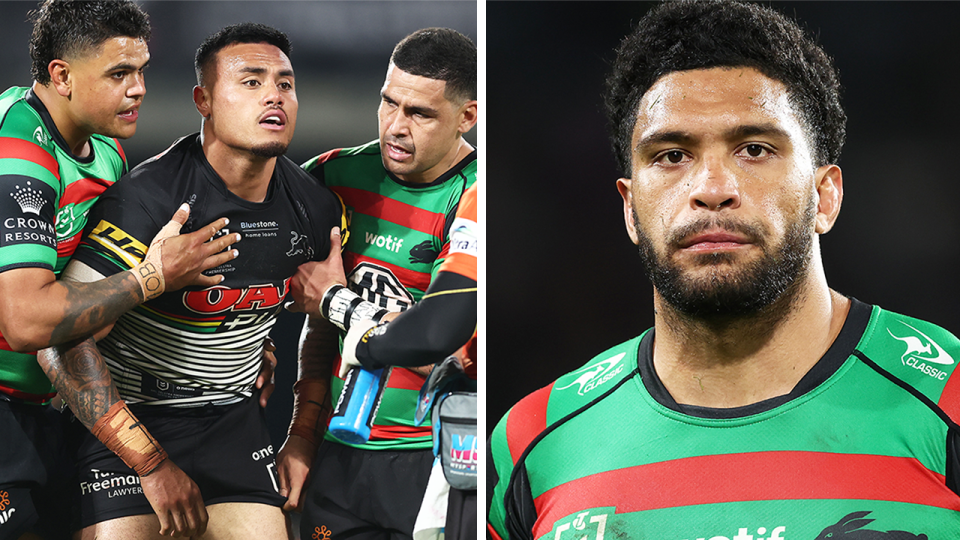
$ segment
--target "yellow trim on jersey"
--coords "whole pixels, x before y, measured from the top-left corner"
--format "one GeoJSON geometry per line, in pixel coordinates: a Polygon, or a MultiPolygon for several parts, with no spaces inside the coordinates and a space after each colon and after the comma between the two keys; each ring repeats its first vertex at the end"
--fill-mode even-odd
{"type": "Polygon", "coordinates": [[[87,237],[100,244],[124,262],[130,268],[140,263],[144,258],[147,250],[147,246],[115,225],[105,220],[101,221],[87,237]]]}
{"type": "Polygon", "coordinates": [[[427,298],[450,294],[459,294],[464,293],[477,292],[477,286],[472,288],[459,289],[445,290],[439,291],[425,295],[421,298],[421,302],[427,298]]]}

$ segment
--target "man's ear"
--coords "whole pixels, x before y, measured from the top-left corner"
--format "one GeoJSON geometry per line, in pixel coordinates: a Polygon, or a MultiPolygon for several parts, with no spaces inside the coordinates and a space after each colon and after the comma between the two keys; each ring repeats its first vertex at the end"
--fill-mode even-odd
{"type": "Polygon", "coordinates": [[[823,235],[832,228],[836,221],[842,204],[843,192],[842,170],[836,165],[827,165],[817,169],[815,176],[818,198],[816,220],[816,232],[823,235]]]}
{"type": "Polygon", "coordinates": [[[621,178],[616,181],[618,190],[623,200],[623,213],[626,229],[631,240],[634,244],[638,244],[639,240],[639,235],[635,225],[631,186],[632,186],[632,180],[627,178],[621,178]]]}
{"type": "Polygon", "coordinates": [[[47,68],[51,79],[50,85],[63,97],[70,98],[72,94],[72,88],[73,84],[72,73],[68,62],[58,59],[54,59],[49,63],[47,68]]]}
{"type": "Polygon", "coordinates": [[[476,124],[478,120],[478,103],[475,99],[467,102],[460,108],[459,115],[460,120],[458,130],[462,135],[470,131],[476,124]]]}
{"type": "Polygon", "coordinates": [[[193,98],[196,108],[203,118],[209,118],[211,108],[208,89],[200,86],[195,86],[193,89],[193,98]]]}

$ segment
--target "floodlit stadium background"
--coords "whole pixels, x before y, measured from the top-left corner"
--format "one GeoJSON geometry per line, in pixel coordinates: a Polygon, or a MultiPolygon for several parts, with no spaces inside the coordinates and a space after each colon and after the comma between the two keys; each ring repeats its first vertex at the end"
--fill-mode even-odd
{"type": "MultiPolygon", "coordinates": [[[[230,24],[251,21],[271,25],[287,33],[293,44],[291,59],[295,70],[299,108],[296,133],[287,155],[297,164],[332,148],[359,145],[378,137],[376,111],[380,92],[392,48],[403,37],[420,28],[439,26],[454,28],[477,42],[477,3],[460,1],[343,2],[271,1],[209,1],[203,2],[151,1],[138,3],[149,13],[154,35],[150,43],[151,60],[146,72],[147,94],[140,113],[136,136],[122,142],[131,167],[165,149],[178,137],[199,131],[201,122],[192,100],[192,88],[196,83],[193,65],[195,50],[207,36],[230,24]]],[[[278,346],[277,388],[266,409],[276,452],[284,440],[292,406],[291,388],[296,376],[296,352],[303,316],[284,312],[271,334],[278,346]]],[[[0,89],[31,84],[28,44],[31,30],[26,14],[38,4],[32,1],[0,2],[0,42],[3,52],[0,89]]],[[[467,138],[476,145],[476,129],[467,138]]],[[[242,241],[237,247],[243,253],[242,241]]]]}
{"type": "MultiPolygon", "coordinates": [[[[615,47],[648,5],[634,2],[486,3],[488,170],[489,183],[487,355],[488,431],[513,402],[568,371],[581,367],[593,356],[653,325],[651,289],[623,226],[621,200],[613,184],[618,176],[609,146],[599,93],[615,47]]],[[[960,2],[772,2],[773,7],[800,19],[836,61],[844,89],[843,102],[849,118],[847,140],[840,163],[844,173],[845,197],[837,226],[821,242],[828,281],[833,288],[863,301],[934,322],[960,334],[960,173],[959,34],[960,2]]]]}

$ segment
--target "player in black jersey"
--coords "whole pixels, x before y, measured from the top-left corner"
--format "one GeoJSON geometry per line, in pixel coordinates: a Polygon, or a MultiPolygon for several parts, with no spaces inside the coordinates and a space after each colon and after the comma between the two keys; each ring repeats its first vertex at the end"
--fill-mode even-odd
{"type": "MultiPolygon", "coordinates": [[[[186,201],[193,208],[185,231],[214,214],[230,218],[229,236],[241,231],[244,242],[238,259],[214,269],[226,278],[218,286],[162,296],[121,318],[99,345],[103,360],[88,342],[81,354],[110,368],[102,379],[112,378],[111,392],[131,405],[171,458],[190,475],[206,504],[164,516],[189,535],[211,534],[223,538],[281,538],[289,535],[277,486],[273,451],[254,387],[265,337],[275,321],[287,291],[289,280],[300,264],[328,254],[330,229],[344,226],[342,206],[335,195],[283,156],[293,134],[298,109],[288,37],[276,30],[254,23],[228,27],[208,38],[197,51],[198,84],[192,96],[203,119],[202,132],[179,139],[168,150],[136,167],[116,188],[108,190],[92,212],[82,243],[69,271],[92,279],[124,270],[142,255],[142,243],[160,226],[159,216],[186,201]]],[[[81,538],[156,538],[161,527],[153,500],[143,494],[123,452],[118,457],[79,425],[74,432],[79,472],[81,538]]],[[[302,370],[311,369],[307,353],[302,370]]]]}

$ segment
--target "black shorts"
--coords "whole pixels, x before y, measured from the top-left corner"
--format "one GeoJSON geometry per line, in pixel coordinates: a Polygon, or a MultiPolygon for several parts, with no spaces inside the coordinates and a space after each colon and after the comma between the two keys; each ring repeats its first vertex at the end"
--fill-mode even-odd
{"type": "Polygon", "coordinates": [[[477,538],[477,490],[464,491],[451,487],[449,491],[447,511],[444,533],[445,540],[468,540],[477,538]]]}
{"type": "MultiPolygon", "coordinates": [[[[217,406],[209,405],[197,408],[149,407],[132,407],[134,413],[163,447],[170,457],[198,486],[206,505],[229,502],[261,503],[281,507],[286,499],[280,496],[274,451],[267,428],[263,411],[256,395],[234,405],[217,406]]],[[[127,516],[153,514],[153,510],[141,489],[139,476],[97,440],[79,421],[73,420],[68,433],[69,444],[75,452],[79,478],[73,489],[79,495],[79,516],[74,518],[74,529],[81,529],[100,522],[127,516]]]]}
{"type": "Polygon", "coordinates": [[[335,540],[342,538],[387,540],[410,539],[426,488],[434,458],[431,449],[408,451],[364,450],[325,441],[320,446],[317,457],[311,469],[311,478],[304,502],[301,523],[301,539],[317,538],[335,540]]]}
{"type": "Polygon", "coordinates": [[[4,396],[0,401],[0,491],[0,540],[15,539],[28,530],[34,532],[49,540],[68,539],[71,502],[68,487],[73,479],[73,468],[63,437],[64,422],[62,414],[51,406],[23,403],[4,396]]]}

